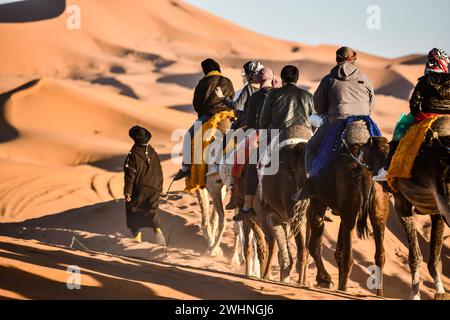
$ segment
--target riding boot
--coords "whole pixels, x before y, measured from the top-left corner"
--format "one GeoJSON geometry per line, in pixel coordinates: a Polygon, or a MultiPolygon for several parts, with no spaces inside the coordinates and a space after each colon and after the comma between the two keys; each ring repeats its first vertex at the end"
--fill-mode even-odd
{"type": "Polygon", "coordinates": [[[312,181],[309,177],[305,182],[303,188],[298,191],[292,196],[292,200],[296,202],[297,202],[308,199],[313,199],[314,197],[314,192],[313,188],[312,181]]]}
{"type": "Polygon", "coordinates": [[[235,192],[235,188],[234,185],[231,185],[230,188],[230,200],[228,204],[226,205],[225,209],[228,210],[233,210],[237,208],[237,201],[235,192]]]}

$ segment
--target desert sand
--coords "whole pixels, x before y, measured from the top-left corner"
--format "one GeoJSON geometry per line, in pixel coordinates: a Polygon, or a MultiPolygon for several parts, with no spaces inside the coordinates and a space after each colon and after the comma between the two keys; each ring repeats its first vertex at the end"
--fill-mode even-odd
{"type": "MultiPolygon", "coordinates": [[[[211,56],[223,64],[223,72],[232,79],[236,88],[241,87],[240,68],[248,59],[260,59],[278,73],[283,65],[291,63],[301,68],[301,85],[313,92],[321,79],[333,66],[335,46],[313,46],[274,39],[245,29],[177,0],[128,1],[76,0],[82,12],[81,30],[69,30],[66,26],[67,14],[48,20],[25,23],[0,24],[0,41],[4,50],[0,51],[0,265],[0,298],[28,299],[119,298],[153,299],[162,298],[195,299],[373,299],[373,293],[366,289],[367,267],[373,263],[374,244],[372,239],[354,241],[355,264],[347,293],[271,283],[243,277],[244,269],[229,266],[233,236],[232,227],[227,228],[222,246],[223,257],[211,258],[205,255],[206,243],[201,234],[199,207],[192,196],[183,193],[181,199],[170,197],[161,206],[162,223],[169,247],[165,249],[153,245],[152,232],[146,231],[143,244],[135,243],[125,225],[122,164],[131,144],[127,129],[136,124],[144,126],[153,133],[152,143],[162,159],[166,188],[178,168],[170,155],[179,150],[180,139],[172,139],[173,130],[188,128],[195,118],[191,105],[193,89],[201,76],[199,61],[211,56]],[[78,265],[83,269],[82,282],[89,290],[69,291],[65,285],[67,265],[78,265]]],[[[375,119],[386,136],[390,137],[399,114],[408,110],[408,99],[417,79],[423,71],[424,55],[413,55],[396,59],[388,59],[360,52],[358,64],[373,82],[376,89],[375,119]]],[[[406,240],[395,213],[392,209],[385,244],[387,255],[385,274],[386,298],[408,299],[410,278],[406,240]]],[[[333,217],[333,222],[327,223],[323,257],[335,283],[338,275],[334,260],[339,218],[333,217]]],[[[448,228],[442,254],[444,287],[450,286],[450,242],[448,228]]],[[[417,218],[424,258],[428,259],[429,217],[417,218]]],[[[433,285],[424,261],[422,266],[423,298],[433,298],[433,285]]],[[[308,277],[310,284],[315,285],[315,266],[312,262],[308,277]]],[[[183,190],[183,183],[176,183],[173,190],[183,190]]],[[[232,212],[227,212],[227,218],[231,226],[232,212]]]]}

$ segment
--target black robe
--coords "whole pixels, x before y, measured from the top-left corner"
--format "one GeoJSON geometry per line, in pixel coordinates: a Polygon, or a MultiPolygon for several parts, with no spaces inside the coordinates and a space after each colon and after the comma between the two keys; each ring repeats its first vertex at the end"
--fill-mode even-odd
{"type": "Polygon", "coordinates": [[[163,184],[163,173],[159,157],[155,150],[149,145],[148,146],[135,144],[129,153],[124,165],[125,181],[124,194],[131,194],[131,202],[126,202],[126,208],[127,226],[134,235],[139,231],[139,229],[147,227],[152,228],[160,228],[158,211],[163,184]]]}

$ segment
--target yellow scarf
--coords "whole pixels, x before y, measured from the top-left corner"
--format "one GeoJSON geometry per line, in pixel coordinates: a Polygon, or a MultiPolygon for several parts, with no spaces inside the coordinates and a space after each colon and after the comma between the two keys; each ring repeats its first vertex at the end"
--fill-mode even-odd
{"type": "Polygon", "coordinates": [[[210,72],[206,75],[206,77],[215,76],[219,76],[223,75],[220,73],[222,72],[216,71],[215,70],[210,72]]]}

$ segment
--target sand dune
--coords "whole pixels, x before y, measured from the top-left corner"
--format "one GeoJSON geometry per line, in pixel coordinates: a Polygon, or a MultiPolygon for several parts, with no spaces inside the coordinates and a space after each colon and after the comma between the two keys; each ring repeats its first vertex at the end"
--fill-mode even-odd
{"type": "MultiPolygon", "coordinates": [[[[191,106],[193,88],[201,77],[199,62],[207,56],[218,59],[223,64],[223,72],[231,78],[236,88],[241,88],[240,67],[249,59],[258,58],[277,72],[288,62],[301,68],[301,85],[312,92],[333,66],[336,46],[312,46],[274,39],[252,32],[177,0],[89,1],[67,1],[67,5],[75,3],[82,9],[82,30],[70,30],[66,28],[67,13],[51,19],[26,23],[0,23],[0,41],[5,49],[0,52],[0,229],[0,298],[219,298],[368,299],[373,297],[365,287],[368,266],[373,263],[374,245],[372,240],[355,241],[355,266],[351,276],[348,294],[267,283],[242,278],[243,268],[229,266],[233,235],[231,228],[227,229],[222,247],[224,255],[213,259],[204,255],[206,243],[199,229],[200,214],[194,198],[186,194],[179,199],[169,198],[162,206],[162,223],[170,247],[166,250],[155,246],[152,233],[146,230],[144,237],[147,242],[140,244],[131,239],[125,224],[122,195],[123,182],[122,163],[131,145],[127,130],[136,123],[146,127],[153,133],[152,143],[162,158],[166,186],[179,166],[171,161],[171,154],[178,142],[170,138],[174,130],[188,127],[195,118],[191,106]],[[69,297],[65,286],[65,269],[59,264],[62,260],[66,264],[76,264],[89,271],[82,277],[88,289],[69,297]],[[212,284],[219,290],[209,290],[212,284]]],[[[358,64],[374,83],[377,95],[374,117],[385,135],[390,136],[400,112],[407,112],[409,95],[423,69],[423,56],[417,54],[392,60],[360,52],[358,64]]],[[[392,298],[408,298],[410,277],[403,231],[392,211],[387,235],[386,296],[392,298]]],[[[337,279],[334,254],[339,218],[327,224],[324,248],[324,258],[335,283],[337,279]]],[[[450,286],[449,238],[447,229],[443,258],[444,286],[450,286]]],[[[428,252],[429,224],[426,217],[419,220],[421,250],[428,252]]],[[[424,263],[422,267],[425,298],[432,298],[432,284],[424,263]]],[[[314,285],[315,265],[311,264],[308,280],[314,285]]],[[[173,190],[182,190],[184,183],[176,183],[173,190]]],[[[278,277],[277,268],[272,275],[278,277]]]]}

